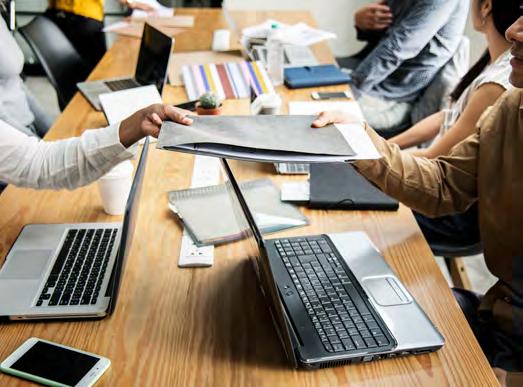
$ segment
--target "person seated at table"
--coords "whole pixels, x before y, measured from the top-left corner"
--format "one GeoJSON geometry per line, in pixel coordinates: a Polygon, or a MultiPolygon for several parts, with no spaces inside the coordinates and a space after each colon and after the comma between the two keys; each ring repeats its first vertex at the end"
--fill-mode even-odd
{"type": "Polygon", "coordinates": [[[146,136],[150,135],[157,137],[163,120],[171,120],[183,124],[190,125],[193,121],[187,116],[190,112],[167,105],[157,104],[140,110],[118,124],[109,126],[102,129],[86,131],[79,137],[50,142],[44,141],[25,135],[0,119],[0,179],[10,184],[25,187],[40,189],[73,189],[90,183],[101,177],[117,164],[134,156],[135,152],[133,145],[146,136]]]}
{"type": "MultiPolygon", "coordinates": [[[[417,150],[413,153],[418,156],[433,158],[446,154],[456,145],[474,132],[474,125],[479,119],[482,113],[498,99],[503,93],[512,88],[509,79],[511,71],[510,60],[510,43],[504,38],[505,30],[518,19],[519,5],[515,2],[508,2],[504,0],[472,0],[471,18],[474,28],[485,35],[488,43],[487,51],[463,78],[451,95],[451,102],[448,109],[432,115],[421,121],[408,130],[388,140],[404,148],[419,145],[440,135],[428,148],[417,150]]],[[[417,213],[414,214],[419,225],[429,244],[437,244],[470,246],[479,242],[479,237],[477,206],[474,205],[463,214],[447,216],[432,219],[417,213]]]]}
{"type": "Polygon", "coordinates": [[[398,145],[402,149],[420,145],[435,138],[441,136],[428,147],[416,150],[414,155],[432,158],[448,153],[452,147],[473,133],[474,124],[488,107],[493,105],[498,98],[511,87],[509,80],[511,70],[510,63],[510,43],[505,38],[505,30],[518,19],[519,5],[515,2],[503,0],[472,0],[471,19],[475,30],[484,34],[488,45],[485,53],[461,80],[450,96],[450,104],[448,109],[434,114],[419,122],[406,131],[388,140],[398,145]]]}
{"type": "MultiPolygon", "coordinates": [[[[96,66],[106,52],[106,44],[105,35],[103,31],[104,23],[104,0],[49,0],[47,9],[44,15],[54,22],[71,42],[73,46],[79,54],[86,62],[89,67],[90,71],[96,66]]],[[[149,4],[127,0],[119,0],[119,2],[133,9],[141,9],[146,11],[150,11],[153,9],[149,4]]]]}
{"type": "MultiPolygon", "coordinates": [[[[6,122],[18,130],[26,134],[39,137],[43,137],[48,130],[51,124],[51,119],[43,110],[29,92],[25,86],[21,76],[24,64],[24,56],[8,28],[3,18],[0,18],[0,119],[6,122]]],[[[0,0],[0,9],[2,6],[2,0],[0,0]]]]}
{"type": "MultiPolygon", "coordinates": [[[[486,262],[489,269],[499,280],[483,297],[464,290],[455,290],[456,297],[473,331],[502,385],[523,386],[523,245],[520,240],[523,233],[523,143],[523,15],[506,32],[507,40],[512,42],[512,53],[510,81],[517,89],[505,93],[480,119],[473,134],[454,147],[448,155],[432,159],[422,158],[400,150],[397,145],[387,142],[367,125],[367,132],[382,155],[381,159],[375,160],[355,161],[354,165],[360,173],[387,193],[412,208],[428,216],[435,216],[463,212],[477,202],[479,209],[479,224],[486,262]]],[[[313,126],[322,127],[331,123],[343,123],[353,121],[354,117],[342,112],[324,112],[314,121],[313,126]]]]}
{"type": "MultiPolygon", "coordinates": [[[[372,48],[352,71],[352,89],[361,107],[364,116],[376,130],[383,133],[396,129],[409,121],[413,104],[457,51],[463,36],[470,2],[461,0],[390,0],[365,6],[356,13],[355,21],[358,32],[358,38],[370,40],[372,48]]],[[[354,58],[341,58],[337,61],[342,67],[355,65],[354,58]]]]}

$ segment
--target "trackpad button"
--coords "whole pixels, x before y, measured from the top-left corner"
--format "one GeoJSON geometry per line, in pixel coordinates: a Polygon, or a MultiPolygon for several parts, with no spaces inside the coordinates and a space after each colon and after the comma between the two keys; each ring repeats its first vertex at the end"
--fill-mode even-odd
{"type": "Polygon", "coordinates": [[[367,278],[362,281],[364,287],[368,295],[372,297],[376,303],[382,306],[390,306],[407,304],[411,302],[410,298],[401,288],[394,277],[375,277],[373,278],[367,278]]]}
{"type": "Polygon", "coordinates": [[[50,257],[53,252],[52,250],[20,250],[14,252],[5,263],[0,273],[0,279],[17,279],[22,280],[35,279],[39,279],[46,268],[50,257]]]}

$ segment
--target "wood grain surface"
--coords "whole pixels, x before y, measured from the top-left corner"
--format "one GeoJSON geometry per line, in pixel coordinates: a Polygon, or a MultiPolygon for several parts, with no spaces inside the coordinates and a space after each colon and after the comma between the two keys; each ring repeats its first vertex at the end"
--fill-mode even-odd
{"type": "MultiPolygon", "coordinates": [[[[428,246],[422,236],[409,209],[402,206],[398,212],[320,211],[303,209],[312,225],[275,235],[299,235],[356,230],[364,230],[384,254],[386,259],[444,336],[447,344],[436,353],[314,371],[293,370],[288,367],[242,242],[216,248],[214,266],[206,269],[181,269],[177,267],[182,230],[167,207],[167,191],[189,187],[193,161],[193,156],[157,150],[151,145],[135,237],[125,271],[116,312],[111,317],[96,321],[21,323],[0,323],[0,360],[7,356],[29,337],[35,336],[103,355],[111,359],[112,365],[99,382],[100,386],[342,386],[482,386],[497,385],[496,379],[436,264],[428,246]]],[[[23,226],[30,223],[52,223],[118,221],[120,217],[110,217],[103,212],[96,184],[72,191],[36,191],[9,186],[0,197],[0,260],[4,258],[23,226]]],[[[228,27],[219,9],[177,9],[177,15],[196,15],[194,28],[176,36],[176,51],[209,50],[214,29],[228,27]]],[[[77,94],[50,131],[47,140],[53,140],[78,135],[84,130],[106,125],[105,119],[77,94]]],[[[132,73],[135,66],[139,41],[121,37],[108,52],[90,77],[95,79],[132,73]]],[[[309,12],[233,12],[238,27],[260,22],[271,16],[286,22],[304,21],[314,24],[309,12]]],[[[232,162],[233,168],[241,179],[271,177],[278,184],[290,178],[275,175],[272,165],[232,162]]],[[[181,102],[187,99],[183,88],[167,87],[163,97],[166,102],[181,102]]],[[[284,100],[310,100],[310,90],[291,91],[280,87],[284,100]]],[[[225,114],[248,112],[248,101],[226,101],[225,114]]],[[[321,63],[333,62],[328,45],[319,44],[313,48],[321,63]]],[[[27,382],[0,374],[0,386],[26,386],[27,382]]],[[[332,87],[325,90],[342,90],[344,87],[332,87]]]]}

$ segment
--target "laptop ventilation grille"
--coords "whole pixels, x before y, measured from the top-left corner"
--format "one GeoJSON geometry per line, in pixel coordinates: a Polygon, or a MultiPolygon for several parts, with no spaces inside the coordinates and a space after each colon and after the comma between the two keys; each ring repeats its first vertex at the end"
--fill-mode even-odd
{"type": "Polygon", "coordinates": [[[320,368],[327,368],[343,366],[351,364],[355,360],[348,359],[347,360],[331,361],[320,364],[320,368]]]}

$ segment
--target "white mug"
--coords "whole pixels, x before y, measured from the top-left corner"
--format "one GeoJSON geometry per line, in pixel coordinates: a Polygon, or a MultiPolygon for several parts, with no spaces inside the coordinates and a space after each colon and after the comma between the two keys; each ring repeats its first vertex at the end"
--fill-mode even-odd
{"type": "Polygon", "coordinates": [[[108,215],[120,215],[124,214],[127,201],[132,184],[133,164],[129,161],[124,161],[116,166],[105,175],[100,178],[98,182],[98,186],[104,210],[108,215]]]}

